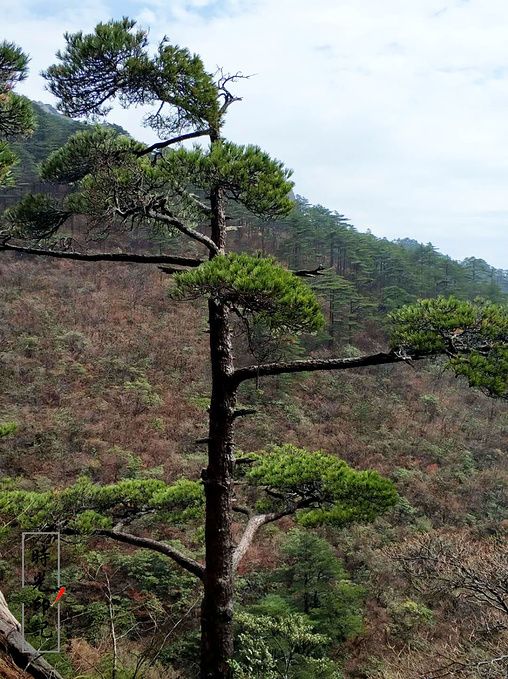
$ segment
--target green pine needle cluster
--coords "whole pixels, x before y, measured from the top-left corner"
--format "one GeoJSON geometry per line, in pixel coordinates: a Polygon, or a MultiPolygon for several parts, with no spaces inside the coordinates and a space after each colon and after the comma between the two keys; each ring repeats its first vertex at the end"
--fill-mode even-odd
{"type": "Polygon", "coordinates": [[[265,324],[272,332],[315,332],[323,326],[324,321],[320,306],[312,290],[297,277],[270,258],[257,257],[246,254],[230,253],[224,256],[218,256],[191,271],[175,275],[176,289],[174,295],[178,298],[205,296],[218,299],[227,304],[243,318],[253,317],[265,324]]]}
{"type": "Polygon", "coordinates": [[[299,524],[307,526],[314,526],[322,524],[344,525],[353,521],[372,521],[376,516],[395,504],[397,500],[397,493],[392,482],[372,470],[358,471],[352,468],[344,461],[334,456],[320,451],[311,452],[289,444],[255,455],[255,464],[246,473],[247,482],[273,490],[282,502],[303,506],[297,517],[299,524]]]}
{"type": "Polygon", "coordinates": [[[0,494],[0,515],[5,522],[15,521],[20,529],[31,530],[70,529],[85,533],[112,526],[118,520],[132,520],[149,512],[156,513],[165,519],[177,523],[199,517],[202,511],[204,499],[201,483],[185,479],[178,480],[171,484],[155,479],[127,479],[116,483],[103,486],[93,483],[84,476],[73,485],[64,489],[41,492],[18,490],[3,490],[0,494]]]}
{"type": "Polygon", "coordinates": [[[445,353],[450,357],[449,367],[457,374],[466,377],[470,385],[485,390],[491,395],[503,398],[508,398],[508,308],[504,305],[478,299],[474,301],[460,300],[454,297],[439,297],[435,299],[420,300],[415,304],[406,306],[392,313],[391,318],[393,325],[391,340],[391,347],[408,352],[445,353]]]}
{"type": "Polygon", "coordinates": [[[41,164],[40,175],[43,180],[55,183],[73,183],[84,178],[88,174],[97,172],[101,167],[105,169],[119,163],[129,153],[134,152],[143,146],[129,137],[117,133],[113,128],[97,125],[88,130],[79,131],[70,138],[65,145],[55,151],[41,164]]]}
{"type": "Polygon", "coordinates": [[[106,115],[111,109],[110,100],[116,97],[123,106],[159,104],[162,100],[166,105],[166,110],[147,115],[146,124],[163,134],[179,132],[191,125],[206,127],[219,122],[219,104],[212,76],[207,73],[199,56],[193,55],[186,49],[168,43],[167,38],[161,41],[155,54],[148,49],[148,31],[136,29],[136,22],[127,18],[98,24],[93,33],[85,35],[81,32],[66,35],[66,48],[57,54],[59,62],[48,69],[44,75],[48,82],[50,91],[59,99],[59,109],[71,117],[94,117],[106,115]]]}
{"type": "Polygon", "coordinates": [[[12,170],[18,161],[17,157],[10,148],[7,141],[19,136],[29,135],[33,131],[35,124],[34,114],[29,100],[13,92],[14,86],[26,78],[27,74],[28,57],[23,53],[21,49],[12,43],[4,41],[0,45],[0,187],[10,185],[13,181],[12,170]]]}
{"type": "Polygon", "coordinates": [[[228,141],[222,140],[215,143],[208,150],[197,146],[191,149],[182,148],[165,152],[160,168],[160,175],[172,186],[179,184],[184,188],[189,186],[202,190],[206,196],[216,186],[221,186],[227,197],[240,203],[253,214],[266,218],[273,218],[289,214],[295,205],[290,196],[293,185],[290,179],[292,173],[279,161],[271,158],[268,154],[255,145],[238,145],[228,141]]]}
{"type": "Polygon", "coordinates": [[[9,228],[10,235],[17,238],[44,239],[53,236],[67,219],[71,213],[62,207],[56,199],[43,194],[28,194],[18,203],[4,212],[3,217],[9,228]]]}
{"type": "Polygon", "coordinates": [[[294,184],[290,181],[291,171],[287,170],[280,161],[274,160],[257,146],[240,146],[229,142],[223,141],[214,145],[206,161],[210,169],[211,181],[223,186],[230,197],[240,202],[251,212],[261,217],[269,218],[289,214],[293,206],[293,201],[289,196],[294,184]]]}

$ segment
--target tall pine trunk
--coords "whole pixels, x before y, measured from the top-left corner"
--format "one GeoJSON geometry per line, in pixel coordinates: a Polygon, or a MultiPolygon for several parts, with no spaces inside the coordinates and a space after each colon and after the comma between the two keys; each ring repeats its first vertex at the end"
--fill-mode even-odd
{"type": "MultiPolygon", "coordinates": [[[[208,467],[203,473],[206,507],[205,530],[205,559],[204,594],[201,613],[201,679],[225,679],[231,675],[229,663],[233,653],[233,606],[234,584],[232,559],[233,555],[232,523],[233,471],[233,429],[236,389],[231,380],[234,367],[231,334],[228,309],[217,299],[208,302],[212,385],[209,420],[208,467]]],[[[212,238],[220,250],[224,253],[226,227],[224,197],[221,189],[217,188],[211,194],[212,220],[212,238]]]]}

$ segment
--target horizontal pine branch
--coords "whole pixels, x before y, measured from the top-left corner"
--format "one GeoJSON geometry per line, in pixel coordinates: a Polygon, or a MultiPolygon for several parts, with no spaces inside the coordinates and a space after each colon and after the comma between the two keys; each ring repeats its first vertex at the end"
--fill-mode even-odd
{"type": "Polygon", "coordinates": [[[189,267],[198,267],[203,260],[173,255],[145,255],[134,253],[116,253],[112,252],[104,253],[83,253],[72,251],[63,251],[14,245],[7,242],[0,243],[0,251],[10,251],[30,255],[34,255],[88,262],[96,262],[101,261],[119,263],[158,264],[170,264],[189,267]]]}
{"type": "Polygon", "coordinates": [[[282,374],[334,370],[342,370],[365,367],[413,361],[438,356],[441,352],[415,353],[411,355],[391,351],[349,358],[309,359],[285,362],[277,362],[258,365],[253,365],[238,369],[234,372],[232,379],[234,383],[239,384],[244,381],[264,376],[270,376],[282,374]]]}

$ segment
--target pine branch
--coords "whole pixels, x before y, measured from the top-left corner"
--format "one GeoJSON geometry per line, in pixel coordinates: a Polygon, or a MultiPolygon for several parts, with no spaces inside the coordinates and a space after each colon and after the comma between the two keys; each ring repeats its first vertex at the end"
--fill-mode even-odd
{"type": "Polygon", "coordinates": [[[210,128],[205,130],[199,130],[189,133],[183,134],[171,139],[164,141],[155,143],[137,152],[136,155],[139,157],[147,155],[155,151],[161,150],[171,145],[210,134],[210,128]]]}
{"type": "Polygon", "coordinates": [[[56,258],[93,262],[102,261],[111,262],[149,264],[171,264],[189,267],[198,267],[202,262],[202,260],[170,255],[143,255],[132,253],[82,253],[71,251],[64,251],[52,250],[14,245],[5,242],[0,244],[0,251],[11,251],[31,255],[46,256],[56,258]]]}
{"type": "Polygon", "coordinates": [[[236,500],[233,500],[232,508],[234,512],[240,513],[246,515],[249,519],[252,517],[252,513],[250,509],[248,507],[238,504],[236,500]]]}
{"type": "Polygon", "coordinates": [[[178,219],[172,215],[150,210],[148,216],[164,223],[171,227],[175,228],[182,233],[206,246],[211,253],[218,254],[218,247],[211,238],[186,225],[178,219]]]}
{"type": "MultiPolygon", "coordinates": [[[[299,501],[286,507],[286,509],[276,512],[272,512],[259,515],[251,516],[248,521],[243,534],[233,553],[233,570],[236,571],[241,561],[250,547],[257,532],[262,526],[279,520],[284,517],[295,514],[298,510],[307,507],[313,502],[313,498],[304,498],[299,501]]],[[[244,513],[250,511],[234,505],[232,509],[244,513]]]]}
{"type": "Polygon", "coordinates": [[[415,353],[410,356],[393,351],[351,358],[309,359],[287,362],[278,362],[261,365],[253,365],[238,369],[234,373],[232,377],[233,382],[237,385],[246,380],[260,377],[291,373],[310,372],[328,370],[341,370],[404,362],[411,360],[418,360],[433,357],[441,354],[443,352],[415,353]]]}
{"type": "Polygon", "coordinates": [[[237,408],[233,413],[233,418],[235,419],[239,417],[242,417],[256,414],[258,412],[257,409],[253,408],[237,408]]]}
{"type": "Polygon", "coordinates": [[[132,534],[109,529],[100,529],[93,534],[110,538],[123,543],[148,549],[166,555],[183,568],[203,581],[205,570],[203,566],[192,558],[186,556],[176,549],[167,544],[154,539],[137,536],[132,534]]]}
{"type": "Polygon", "coordinates": [[[293,271],[292,272],[295,276],[302,277],[312,277],[321,276],[325,274],[323,272],[327,269],[323,265],[319,265],[314,269],[305,269],[293,271]]]}
{"type": "Polygon", "coordinates": [[[233,553],[233,570],[236,571],[241,561],[251,545],[258,530],[264,525],[278,520],[283,517],[294,513],[295,509],[290,509],[275,513],[268,513],[251,517],[247,523],[246,527],[242,536],[233,553]]]}
{"type": "MultiPolygon", "coordinates": [[[[171,275],[184,272],[188,269],[169,266],[158,266],[159,270],[163,273],[167,275],[171,275]]],[[[205,259],[199,262],[204,263],[205,259]]]]}
{"type": "Polygon", "coordinates": [[[211,215],[212,213],[210,206],[206,205],[196,194],[189,192],[185,192],[185,196],[191,200],[195,205],[208,215],[211,215]]]}

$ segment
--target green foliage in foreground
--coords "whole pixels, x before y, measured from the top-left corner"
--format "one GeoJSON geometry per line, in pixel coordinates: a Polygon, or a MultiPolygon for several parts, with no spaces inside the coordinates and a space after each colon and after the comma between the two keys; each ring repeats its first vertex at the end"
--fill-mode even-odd
{"type": "Polygon", "coordinates": [[[69,528],[80,533],[88,533],[98,529],[111,527],[116,520],[131,520],[148,512],[158,512],[160,516],[178,523],[200,515],[203,505],[203,496],[201,483],[184,479],[178,480],[171,484],[155,479],[138,480],[130,479],[103,486],[93,483],[85,477],[67,489],[41,492],[18,490],[6,490],[0,493],[0,515],[3,519],[16,520],[18,527],[27,530],[33,529],[42,530],[53,528],[69,528]]]}
{"type": "Polygon", "coordinates": [[[235,310],[243,318],[254,317],[269,328],[271,332],[315,332],[323,326],[324,321],[320,306],[312,290],[296,276],[270,258],[264,258],[243,254],[230,253],[224,256],[218,256],[195,269],[175,276],[176,284],[176,295],[180,297],[207,296],[221,300],[235,310]]]}
{"type": "MultiPolygon", "coordinates": [[[[283,564],[272,572],[264,572],[261,576],[261,590],[256,600],[249,600],[248,595],[244,603],[250,613],[275,617],[296,613],[305,615],[314,627],[315,631],[329,638],[331,644],[340,644],[362,631],[362,609],[364,592],[362,588],[351,581],[340,560],[329,543],[314,532],[295,528],[289,532],[282,545],[283,564]]],[[[248,586],[249,575],[245,579],[248,586]]]]}
{"type": "Polygon", "coordinates": [[[47,238],[54,234],[71,213],[62,209],[57,200],[49,196],[41,194],[28,194],[18,203],[4,212],[3,218],[9,227],[10,235],[17,238],[23,238],[27,236],[38,239],[47,238]]]}
{"type": "Polygon", "coordinates": [[[362,627],[361,607],[363,596],[363,590],[351,581],[342,564],[327,541],[310,531],[294,529],[289,534],[282,548],[285,564],[274,573],[274,578],[280,582],[283,595],[296,611],[309,616],[318,632],[323,633],[335,642],[342,642],[360,632],[362,627]]]}
{"type": "Polygon", "coordinates": [[[415,304],[406,306],[390,315],[394,326],[391,339],[392,347],[411,353],[411,351],[445,353],[451,358],[449,364],[456,374],[465,376],[471,386],[481,388],[491,395],[503,398],[508,398],[508,307],[485,300],[466,301],[451,297],[439,297],[435,299],[420,300],[415,304]]]}
{"type": "MultiPolygon", "coordinates": [[[[283,549],[285,563],[267,583],[268,591],[260,602],[237,615],[238,653],[231,665],[238,679],[285,676],[297,679],[341,679],[340,669],[326,655],[330,648],[357,633],[361,628],[361,589],[351,582],[328,544],[318,537],[299,530],[292,532],[283,549]]],[[[0,521],[5,525],[1,537],[8,540],[11,530],[58,530],[87,538],[118,525],[132,525],[141,518],[143,531],[150,525],[156,534],[162,526],[181,528],[184,523],[202,520],[204,497],[202,483],[182,478],[170,484],[158,479],[128,479],[102,486],[83,478],[68,488],[43,492],[11,489],[15,481],[4,480],[0,496],[0,521]]],[[[238,466],[242,483],[237,490],[250,500],[258,500],[258,511],[271,510],[296,517],[304,525],[312,526],[321,523],[342,525],[354,521],[370,521],[395,503],[397,496],[392,483],[373,472],[355,471],[340,459],[322,452],[310,452],[290,445],[251,455],[238,466]]],[[[115,569],[120,583],[132,580],[143,597],[143,609],[162,624],[170,613],[178,618],[190,602],[193,578],[165,568],[165,558],[141,552],[126,556],[115,553],[104,557],[108,570],[115,569]],[[180,590],[185,599],[176,603],[178,614],[166,602],[180,590]]],[[[98,599],[83,607],[78,600],[70,599],[68,605],[88,628],[86,635],[93,643],[107,621],[107,606],[98,599]]],[[[132,615],[140,608],[124,598],[115,597],[116,624],[120,632],[137,624],[132,615]]],[[[191,630],[183,636],[183,647],[165,648],[160,656],[179,664],[185,654],[185,644],[191,644],[195,654],[191,630]]],[[[93,578],[97,576],[76,573],[71,580],[93,578]]],[[[78,540],[78,549],[83,549],[83,542],[78,540]]],[[[94,552],[101,564],[104,559],[94,552]]]]}

